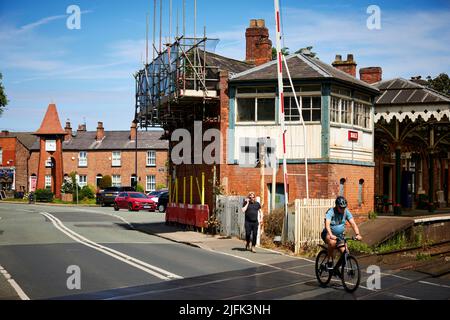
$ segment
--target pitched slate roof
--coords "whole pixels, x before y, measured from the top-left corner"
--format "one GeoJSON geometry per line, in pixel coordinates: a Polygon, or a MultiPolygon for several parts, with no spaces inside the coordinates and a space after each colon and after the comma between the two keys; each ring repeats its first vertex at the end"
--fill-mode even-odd
{"type": "Polygon", "coordinates": [[[62,128],[58,114],[55,104],[50,104],[47,109],[46,113],[40,127],[37,132],[34,133],[37,135],[66,135],[66,131],[62,128]]]}
{"type": "Polygon", "coordinates": [[[206,65],[211,66],[217,67],[222,70],[226,70],[233,74],[236,74],[245,71],[254,67],[255,65],[229,58],[210,52],[206,52],[206,65]]]}
{"type": "MultiPolygon", "coordinates": [[[[79,132],[69,140],[63,142],[63,151],[68,151],[111,150],[111,151],[115,150],[119,151],[124,150],[135,150],[135,141],[130,139],[130,131],[105,131],[105,137],[100,141],[96,141],[97,131],[89,131],[87,132],[79,132]]],[[[146,132],[138,132],[138,150],[168,150],[169,146],[168,140],[162,140],[163,135],[163,131],[148,131],[146,132]]],[[[32,147],[33,151],[39,150],[39,141],[36,141],[32,147]]]]}
{"type": "MultiPolygon", "coordinates": [[[[304,54],[296,54],[292,55],[286,56],[286,60],[288,65],[291,77],[293,80],[308,79],[336,79],[342,81],[368,89],[374,92],[379,91],[375,87],[327,64],[315,58],[312,58],[304,54]]],[[[273,80],[277,80],[277,61],[272,61],[262,65],[232,76],[230,82],[254,81],[273,80]]],[[[283,68],[283,77],[287,79],[287,74],[285,68],[283,68]]]]}
{"type": "Polygon", "coordinates": [[[392,80],[381,81],[373,85],[380,89],[381,93],[376,100],[376,105],[395,104],[431,104],[429,103],[438,104],[442,103],[449,104],[450,102],[450,97],[444,95],[430,88],[412,81],[401,78],[390,79],[392,80]]]}
{"type": "Polygon", "coordinates": [[[31,149],[35,142],[39,140],[39,138],[31,133],[23,132],[14,132],[16,133],[11,133],[11,137],[15,137],[29,150],[31,149]]]}

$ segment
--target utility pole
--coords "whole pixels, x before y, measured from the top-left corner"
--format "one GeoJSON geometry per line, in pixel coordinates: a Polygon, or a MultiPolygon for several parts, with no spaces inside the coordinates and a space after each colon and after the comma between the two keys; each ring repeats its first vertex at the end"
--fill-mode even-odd
{"type": "Polygon", "coordinates": [[[78,199],[78,190],[79,176],[80,175],[76,174],[75,178],[75,182],[76,198],[76,204],[78,205],[79,200],[78,199]]]}

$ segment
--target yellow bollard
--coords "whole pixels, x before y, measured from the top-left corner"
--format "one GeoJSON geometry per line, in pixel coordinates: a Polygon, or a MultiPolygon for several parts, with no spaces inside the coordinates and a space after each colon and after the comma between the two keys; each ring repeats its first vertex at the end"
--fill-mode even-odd
{"type": "Polygon", "coordinates": [[[205,174],[203,171],[202,176],[202,185],[201,200],[201,204],[204,205],[205,205],[205,174]]]}
{"type": "Polygon", "coordinates": [[[186,177],[183,177],[183,204],[186,204],[186,177]]]}
{"type": "Polygon", "coordinates": [[[177,205],[177,207],[179,202],[178,199],[179,201],[178,192],[178,178],[175,178],[175,198],[176,202],[175,202],[177,205]]]}
{"type": "Polygon", "coordinates": [[[190,176],[190,203],[192,206],[193,202],[193,176],[190,176]]]}

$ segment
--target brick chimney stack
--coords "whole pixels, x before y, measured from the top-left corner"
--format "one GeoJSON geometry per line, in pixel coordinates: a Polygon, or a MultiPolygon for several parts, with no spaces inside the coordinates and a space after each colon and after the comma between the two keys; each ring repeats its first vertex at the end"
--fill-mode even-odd
{"type": "Polygon", "coordinates": [[[130,133],[130,140],[132,141],[136,140],[137,132],[137,123],[133,121],[131,126],[130,133]]]}
{"type": "Polygon", "coordinates": [[[78,127],[77,133],[78,132],[85,132],[87,131],[86,124],[80,124],[78,127]]]}
{"type": "Polygon", "coordinates": [[[382,81],[382,68],[378,67],[368,67],[366,68],[361,68],[359,72],[360,72],[360,80],[361,80],[367,83],[371,84],[382,81]]]}
{"type": "Polygon", "coordinates": [[[336,60],[332,63],[333,67],[334,67],[354,77],[356,77],[356,69],[357,65],[355,61],[354,62],[354,58],[353,54],[348,54],[347,56],[347,60],[343,61],[341,55],[336,55],[336,60]]]}
{"type": "Polygon", "coordinates": [[[68,121],[70,120],[66,121],[65,132],[68,134],[64,137],[64,141],[68,141],[72,139],[72,130],[70,121],[68,121]]]}
{"type": "Polygon", "coordinates": [[[96,137],[96,141],[100,141],[104,139],[105,136],[104,131],[103,122],[98,122],[97,132],[96,137]]]}
{"type": "Polygon", "coordinates": [[[269,38],[269,30],[265,26],[265,20],[261,19],[251,19],[250,22],[250,26],[246,30],[246,62],[254,64],[258,66],[268,62],[272,60],[272,42],[269,38]]]}

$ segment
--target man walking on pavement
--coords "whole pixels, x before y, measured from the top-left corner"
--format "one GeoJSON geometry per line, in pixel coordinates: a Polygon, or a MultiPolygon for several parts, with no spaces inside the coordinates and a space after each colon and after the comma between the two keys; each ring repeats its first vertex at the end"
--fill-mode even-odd
{"type": "Polygon", "coordinates": [[[245,249],[249,251],[250,243],[250,236],[252,239],[251,252],[255,252],[255,248],[257,240],[258,229],[259,223],[259,219],[261,212],[261,206],[256,200],[255,193],[250,192],[248,196],[245,200],[242,210],[245,215],[245,223],[246,241],[246,245],[245,249]]]}

